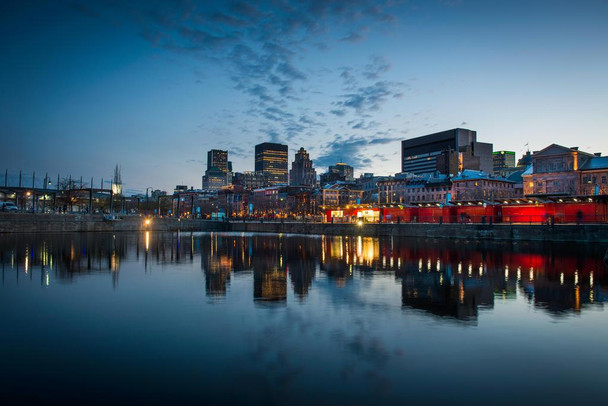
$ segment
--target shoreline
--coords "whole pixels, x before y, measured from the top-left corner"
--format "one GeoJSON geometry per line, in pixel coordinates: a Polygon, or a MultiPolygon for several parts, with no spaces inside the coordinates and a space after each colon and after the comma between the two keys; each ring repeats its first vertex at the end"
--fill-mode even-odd
{"type": "Polygon", "coordinates": [[[357,235],[373,237],[388,236],[397,236],[421,238],[437,238],[512,241],[545,241],[564,242],[571,241],[593,243],[608,242],[608,224],[562,224],[556,225],[524,224],[482,224],[390,223],[341,224],[293,222],[248,222],[236,221],[230,222],[196,219],[152,218],[150,224],[144,224],[145,217],[136,215],[123,216],[119,221],[105,221],[102,215],[72,214],[0,213],[0,234],[25,233],[96,232],[182,231],[193,231],[212,232],[210,231],[327,235],[357,235]]]}

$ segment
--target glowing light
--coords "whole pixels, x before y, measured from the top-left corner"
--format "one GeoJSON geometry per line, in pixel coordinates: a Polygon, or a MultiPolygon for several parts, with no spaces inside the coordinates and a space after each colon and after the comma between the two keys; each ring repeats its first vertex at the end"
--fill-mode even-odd
{"type": "Polygon", "coordinates": [[[594,283],[593,271],[591,271],[590,274],[590,287],[593,287],[594,283]]]}
{"type": "Polygon", "coordinates": [[[521,279],[521,267],[518,267],[517,270],[517,281],[519,282],[521,279]]]}
{"type": "Polygon", "coordinates": [[[533,267],[531,267],[529,273],[529,277],[530,281],[533,281],[534,279],[534,274],[533,267]]]}
{"type": "Polygon", "coordinates": [[[145,234],[145,251],[148,252],[149,250],[149,240],[150,234],[149,236],[149,231],[146,231],[145,234]]]}
{"type": "Polygon", "coordinates": [[[505,281],[508,281],[509,275],[509,269],[508,265],[506,266],[505,267],[505,281]]]}
{"type": "Polygon", "coordinates": [[[574,284],[577,285],[578,285],[579,281],[578,271],[575,271],[574,278],[574,284]]]}
{"type": "Polygon", "coordinates": [[[458,264],[458,274],[461,274],[462,272],[462,264],[460,261],[458,264]]]}
{"type": "Polygon", "coordinates": [[[564,272],[560,273],[560,285],[563,285],[564,283],[564,273],[562,273],[564,272]]]}

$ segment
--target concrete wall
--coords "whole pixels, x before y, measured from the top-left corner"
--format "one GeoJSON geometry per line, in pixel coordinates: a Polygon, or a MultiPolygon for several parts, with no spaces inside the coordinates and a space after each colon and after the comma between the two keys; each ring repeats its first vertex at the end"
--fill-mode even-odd
{"type": "Polygon", "coordinates": [[[608,225],[557,225],[553,227],[542,225],[519,225],[443,224],[365,224],[361,226],[354,224],[286,223],[231,223],[230,231],[309,234],[344,235],[383,236],[402,236],[432,238],[506,240],[555,241],[571,241],[608,242],[608,225]]]}
{"type": "Polygon", "coordinates": [[[173,231],[177,230],[188,231],[216,231],[227,230],[228,226],[226,223],[206,220],[197,220],[166,218],[154,218],[149,225],[144,225],[144,218],[139,216],[124,216],[122,220],[110,221],[105,221],[102,215],[68,214],[41,214],[19,213],[0,213],[0,233],[29,232],[110,232],[150,230],[155,231],[173,231]]]}
{"type": "Polygon", "coordinates": [[[138,216],[126,216],[120,221],[104,221],[101,215],[71,215],[8,213],[0,213],[0,233],[27,232],[111,232],[147,230],[156,231],[220,231],[307,234],[382,236],[402,236],[432,238],[505,240],[608,242],[608,224],[594,225],[556,225],[552,227],[547,225],[467,224],[426,224],[418,223],[396,224],[364,224],[360,226],[355,224],[256,222],[234,222],[230,223],[204,220],[195,220],[167,218],[154,218],[150,225],[144,225],[143,218],[138,216]]]}

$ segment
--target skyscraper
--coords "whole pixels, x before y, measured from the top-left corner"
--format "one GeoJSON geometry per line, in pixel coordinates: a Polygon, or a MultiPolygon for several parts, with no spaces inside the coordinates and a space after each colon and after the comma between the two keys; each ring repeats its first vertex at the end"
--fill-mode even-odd
{"type": "Polygon", "coordinates": [[[224,172],[228,171],[227,164],[228,166],[227,156],[228,158],[228,151],[213,149],[209,151],[208,150],[207,169],[208,170],[215,166],[220,170],[224,172]]]}
{"type": "Polygon", "coordinates": [[[291,186],[316,186],[316,172],[313,167],[313,163],[305,149],[301,147],[297,153],[296,153],[294,161],[292,163],[292,168],[290,171],[289,182],[291,186]]]}
{"type": "Polygon", "coordinates": [[[226,186],[231,183],[231,162],[227,161],[228,156],[228,152],[223,150],[218,150],[215,149],[208,151],[207,168],[203,177],[203,189],[216,190],[226,186]]]}
{"type": "Polygon", "coordinates": [[[284,184],[288,184],[288,146],[282,144],[266,142],[255,146],[255,171],[261,173],[266,176],[270,185],[284,184]]]}

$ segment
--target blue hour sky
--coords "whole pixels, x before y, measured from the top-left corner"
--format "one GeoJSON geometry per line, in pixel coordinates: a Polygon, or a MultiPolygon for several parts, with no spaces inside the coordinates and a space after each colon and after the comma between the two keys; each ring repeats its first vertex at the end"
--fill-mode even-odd
{"type": "Polygon", "coordinates": [[[176,183],[200,187],[209,148],[227,149],[235,171],[254,170],[253,145],[267,140],[289,144],[290,161],[301,146],[308,150],[319,174],[339,160],[355,166],[355,173],[391,174],[400,171],[400,140],[457,127],[476,130],[480,141],[494,143],[494,150],[539,150],[552,143],[580,147],[583,151],[608,153],[608,23],[608,1],[576,1],[422,0],[260,1],[20,1],[4,0],[0,5],[0,137],[2,170],[57,174],[110,179],[115,165],[120,164],[126,189],[136,193],[150,186],[171,191],[176,183]]]}

